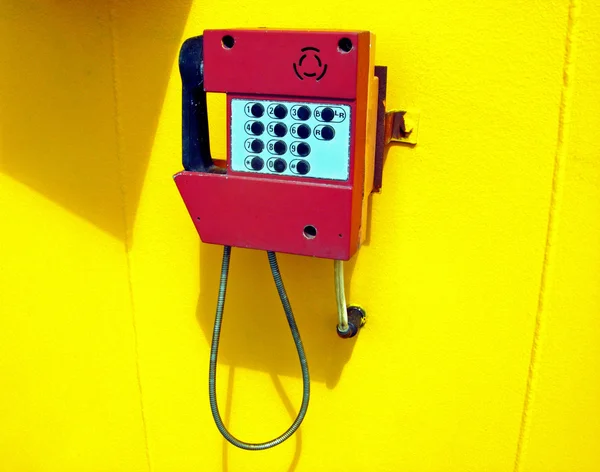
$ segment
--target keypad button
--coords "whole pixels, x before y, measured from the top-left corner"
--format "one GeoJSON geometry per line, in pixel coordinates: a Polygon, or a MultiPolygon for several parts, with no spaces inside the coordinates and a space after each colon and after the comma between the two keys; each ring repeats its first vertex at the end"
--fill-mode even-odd
{"type": "Polygon", "coordinates": [[[343,108],[339,107],[325,106],[319,106],[314,111],[314,117],[319,121],[326,122],[339,123],[343,122],[346,118],[346,114],[343,108]]]}
{"type": "Polygon", "coordinates": [[[275,154],[281,155],[285,154],[287,150],[287,146],[285,142],[283,141],[278,141],[274,143],[274,147],[273,150],[275,154]]]}
{"type": "Polygon", "coordinates": [[[334,117],[335,115],[333,109],[329,108],[330,107],[326,107],[321,110],[321,116],[322,120],[326,122],[330,122],[334,117]]]}
{"type": "Polygon", "coordinates": [[[297,118],[303,121],[305,121],[309,119],[311,115],[311,113],[310,109],[306,106],[300,106],[297,111],[297,118]]]}
{"type": "Polygon", "coordinates": [[[305,121],[309,119],[311,115],[311,110],[308,106],[304,105],[294,105],[290,110],[290,115],[294,120],[305,121]]]}
{"type": "Polygon", "coordinates": [[[306,157],[311,151],[311,147],[306,143],[302,141],[293,141],[289,146],[289,151],[295,156],[302,157],[306,157]]]}
{"type": "Polygon", "coordinates": [[[314,130],[314,134],[317,139],[324,140],[328,141],[333,139],[335,135],[335,131],[334,130],[331,126],[327,125],[319,125],[321,126],[317,126],[314,130]]]}
{"type": "Polygon", "coordinates": [[[303,175],[307,175],[310,170],[310,165],[307,161],[303,160],[300,160],[300,161],[296,163],[296,170],[298,174],[303,175]]]}
{"type": "Polygon", "coordinates": [[[274,116],[279,119],[284,119],[287,115],[287,108],[283,105],[279,104],[274,108],[273,113],[274,116]]]}
{"type": "Polygon", "coordinates": [[[264,107],[263,105],[259,103],[254,103],[251,108],[251,112],[252,116],[259,118],[263,116],[264,112],[264,107]]]}
{"type": "Polygon", "coordinates": [[[256,121],[251,124],[251,130],[252,134],[259,136],[260,135],[264,132],[264,125],[260,122],[256,121]]]}
{"type": "Polygon", "coordinates": [[[264,148],[264,143],[260,139],[256,139],[252,141],[251,146],[251,150],[256,153],[261,153],[264,148]]]}
{"type": "Polygon", "coordinates": [[[324,126],[321,132],[321,135],[324,140],[332,140],[335,134],[334,129],[330,126],[324,126]]]}
{"type": "Polygon", "coordinates": [[[282,137],[286,135],[287,133],[287,126],[281,123],[278,123],[274,125],[273,130],[274,134],[278,137],[282,137]]]}
{"type": "Polygon", "coordinates": [[[281,173],[285,171],[287,167],[287,164],[285,160],[280,158],[278,158],[273,162],[273,167],[276,172],[281,173]]]}
{"type": "Polygon", "coordinates": [[[305,157],[309,155],[311,150],[310,146],[306,143],[302,142],[297,145],[296,150],[297,154],[302,157],[305,157]]]}
{"type": "Polygon", "coordinates": [[[253,157],[250,164],[252,169],[256,171],[259,171],[263,169],[264,165],[264,161],[261,157],[256,156],[254,157],[253,157]]]}
{"type": "Polygon", "coordinates": [[[302,139],[306,139],[310,136],[311,132],[310,126],[303,124],[297,128],[297,133],[298,137],[302,139]]]}

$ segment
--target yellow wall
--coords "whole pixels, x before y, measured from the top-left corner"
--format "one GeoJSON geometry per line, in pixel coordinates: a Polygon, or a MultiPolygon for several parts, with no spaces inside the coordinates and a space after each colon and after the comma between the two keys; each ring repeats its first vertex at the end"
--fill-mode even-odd
{"type": "MultiPolygon", "coordinates": [[[[594,471],[600,469],[600,153],[595,139],[600,127],[600,9],[593,0],[519,1],[324,2],[311,0],[301,3],[206,1],[2,0],[0,12],[0,470],[13,471],[315,471],[594,471]],[[389,151],[382,193],[373,197],[370,241],[347,267],[350,300],[365,305],[371,320],[355,342],[336,338],[332,262],[282,255],[280,264],[308,355],[313,383],[310,411],[299,433],[280,447],[264,452],[244,452],[228,445],[214,427],[207,399],[208,347],[214,312],[221,248],[201,245],[170,176],[180,169],[180,82],[176,60],[181,41],[209,27],[267,26],[371,29],[377,36],[377,63],[389,66],[388,105],[421,110],[419,145],[389,151]]],[[[259,441],[275,436],[288,425],[300,402],[301,380],[293,346],[262,252],[234,250],[221,353],[219,396],[229,427],[240,438],[259,441]]]]}

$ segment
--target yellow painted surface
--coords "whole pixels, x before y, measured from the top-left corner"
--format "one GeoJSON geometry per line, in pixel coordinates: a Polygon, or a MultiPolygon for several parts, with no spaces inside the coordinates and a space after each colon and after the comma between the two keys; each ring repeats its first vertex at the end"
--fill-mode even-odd
{"type": "MultiPolygon", "coordinates": [[[[305,1],[302,6],[258,0],[241,5],[223,1],[148,1],[2,0],[0,12],[0,470],[13,471],[315,471],[595,471],[600,469],[600,153],[595,138],[599,124],[600,7],[590,0],[477,2],[432,0],[374,8],[373,2],[305,1]],[[389,150],[382,193],[373,197],[368,243],[347,266],[348,297],[368,309],[369,323],[354,342],[336,338],[332,262],[284,255],[279,260],[307,353],[313,384],[310,411],[298,434],[280,447],[265,452],[245,452],[227,445],[214,427],[207,398],[208,354],[222,249],[201,244],[170,176],[180,169],[180,82],[176,59],[181,42],[205,28],[263,26],[371,29],[377,36],[377,63],[389,66],[388,103],[393,108],[419,109],[419,145],[389,150]]],[[[300,369],[264,254],[234,249],[222,340],[218,389],[222,410],[232,432],[245,440],[266,440],[286,429],[301,401],[300,369]]],[[[215,149],[223,152],[224,137],[214,136],[215,149]]]]}

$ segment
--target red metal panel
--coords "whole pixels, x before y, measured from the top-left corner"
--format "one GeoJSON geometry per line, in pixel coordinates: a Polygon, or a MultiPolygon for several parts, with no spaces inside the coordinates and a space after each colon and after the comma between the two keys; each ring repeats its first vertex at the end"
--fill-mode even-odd
{"type": "MultiPolygon", "coordinates": [[[[356,99],[357,89],[359,35],[368,33],[360,32],[326,31],[294,31],[261,29],[255,30],[232,30],[204,30],[204,58],[205,90],[209,92],[262,93],[268,90],[272,95],[293,95],[301,97],[335,97],[341,99],[356,99]],[[338,50],[338,43],[341,38],[349,38],[354,47],[348,52],[338,50]],[[227,35],[233,36],[235,43],[229,50],[222,45],[222,38],[227,35]]],[[[369,42],[361,42],[367,48],[369,42]]]]}
{"type": "Polygon", "coordinates": [[[352,187],[347,185],[336,185],[308,182],[295,182],[257,178],[235,175],[188,172],[184,171],[175,175],[175,181],[203,242],[230,246],[267,250],[333,259],[348,260],[356,251],[358,244],[357,234],[350,234],[352,211],[352,187]],[[307,239],[302,232],[307,224],[318,229],[315,239],[307,239]]]}

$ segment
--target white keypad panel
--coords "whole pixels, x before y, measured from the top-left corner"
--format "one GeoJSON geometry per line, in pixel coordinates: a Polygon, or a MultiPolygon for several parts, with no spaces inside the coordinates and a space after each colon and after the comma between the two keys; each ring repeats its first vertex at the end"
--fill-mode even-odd
{"type": "Polygon", "coordinates": [[[263,100],[231,99],[231,167],[233,171],[260,174],[281,175],[310,178],[346,181],[349,177],[351,109],[349,105],[263,100]]]}

